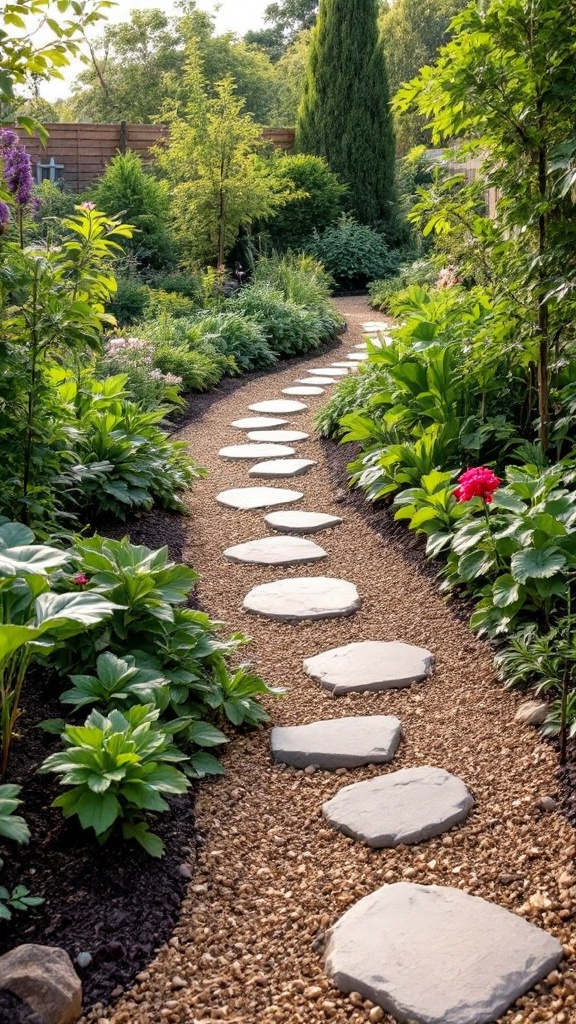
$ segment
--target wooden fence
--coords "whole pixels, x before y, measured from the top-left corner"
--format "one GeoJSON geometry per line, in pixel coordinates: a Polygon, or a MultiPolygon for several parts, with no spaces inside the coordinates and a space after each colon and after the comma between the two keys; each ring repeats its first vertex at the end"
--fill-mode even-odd
{"type": "MultiPolygon", "coordinates": [[[[151,148],[167,139],[169,130],[166,125],[134,124],[122,122],[109,124],[84,124],[56,123],[44,125],[50,136],[45,147],[36,134],[31,136],[19,128],[18,133],[32,159],[36,182],[48,179],[53,181],[61,179],[77,192],[82,192],[97,179],[114,156],[129,149],[139,153],[146,162],[152,160],[151,148]]],[[[289,152],[294,148],[294,131],[289,129],[283,130],[268,129],[263,132],[263,140],[271,146],[289,152]]]]}

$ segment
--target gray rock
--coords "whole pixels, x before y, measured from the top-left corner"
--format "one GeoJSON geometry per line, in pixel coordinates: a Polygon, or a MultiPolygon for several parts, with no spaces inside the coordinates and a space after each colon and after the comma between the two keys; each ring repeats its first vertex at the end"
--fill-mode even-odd
{"type": "Polygon", "coordinates": [[[431,675],[434,657],[429,650],[399,642],[361,641],[332,649],[306,659],[304,663],[304,670],[336,695],[352,692],[375,691],[406,687],[431,675]]]}
{"type": "Polygon", "coordinates": [[[325,389],[319,386],[303,385],[295,385],[282,389],[282,393],[287,395],[306,396],[318,396],[325,393],[325,389]]]}
{"type": "Polygon", "coordinates": [[[501,907],[456,889],[405,883],[397,883],[382,887],[359,901],[340,918],[331,930],[325,952],[326,971],[340,990],[346,993],[356,991],[402,1022],[413,1024],[485,1024],[498,1020],[517,999],[556,967],[562,958],[562,948],[554,937],[501,907]]]}
{"type": "Polygon", "coordinates": [[[301,441],[309,439],[310,435],[303,431],[288,429],[282,430],[258,430],[250,431],[247,436],[250,441],[280,443],[286,443],[290,444],[297,441],[301,441]]]}
{"type": "Polygon", "coordinates": [[[343,520],[339,517],[323,513],[319,513],[308,511],[289,510],[270,513],[265,518],[265,522],[278,532],[289,533],[313,534],[327,529],[331,529],[341,524],[343,520]]]}
{"type": "Polygon", "coordinates": [[[384,321],[370,321],[361,324],[362,329],[368,333],[388,331],[390,324],[384,321]]]}
{"type": "Polygon", "coordinates": [[[232,562],[268,565],[295,565],[309,563],[323,560],[328,557],[327,552],[314,542],[299,537],[281,536],[266,537],[231,547],[224,551],[224,556],[232,562]]]}
{"type": "Polygon", "coordinates": [[[516,720],[528,726],[538,726],[543,724],[549,712],[549,706],[544,702],[536,700],[531,700],[521,704],[518,709],[515,715],[516,720]]]}
{"type": "Polygon", "coordinates": [[[463,782],[443,769],[422,766],[409,768],[345,787],[323,805],[322,812],[329,824],[337,830],[374,848],[393,847],[401,844],[415,844],[441,834],[466,819],[474,801],[463,782]]]}
{"type": "Polygon", "coordinates": [[[232,422],[231,426],[237,429],[246,430],[251,430],[264,429],[284,426],[288,424],[288,420],[265,416],[251,417],[238,420],[232,422]]]}
{"type": "Polygon", "coordinates": [[[331,365],[330,369],[335,368],[342,368],[346,367],[349,372],[355,368],[347,361],[341,361],[339,362],[335,362],[331,365]]]}
{"type": "Polygon", "coordinates": [[[93,958],[90,952],[86,951],[82,951],[76,956],[75,961],[81,969],[86,968],[91,963],[93,958]]]}
{"type": "Polygon", "coordinates": [[[328,385],[336,383],[335,378],[327,376],[323,377],[319,376],[313,377],[308,377],[297,380],[299,384],[308,385],[318,386],[322,385],[328,385]]]}
{"type": "Polygon", "coordinates": [[[68,954],[61,948],[32,944],[27,944],[16,947],[0,957],[0,990],[6,989],[25,1002],[44,1024],[75,1024],[82,1012],[82,987],[68,954]]]}
{"type": "Polygon", "coordinates": [[[323,376],[327,374],[333,377],[341,377],[346,376],[349,368],[345,369],[342,367],[335,367],[331,365],[328,367],[311,369],[307,371],[310,374],[316,376],[323,376]]]}
{"type": "Polygon", "coordinates": [[[290,727],[276,727],[272,729],[271,738],[272,753],[275,761],[303,768],[312,765],[328,770],[344,767],[353,767],[373,763],[389,763],[393,758],[401,736],[401,723],[397,717],[373,715],[343,718],[316,722],[310,724],[290,727]]]}
{"type": "Polygon", "coordinates": [[[310,620],[330,618],[350,615],[360,607],[361,603],[356,587],[351,583],[335,578],[322,576],[286,578],[254,587],[244,599],[243,607],[247,610],[268,618],[283,620],[305,619],[310,620]]]}
{"type": "Polygon", "coordinates": [[[287,478],[300,476],[308,472],[311,468],[317,464],[314,460],[292,458],[294,459],[275,459],[268,461],[258,463],[249,470],[249,477],[274,478],[287,478]]]}
{"type": "Polygon", "coordinates": [[[295,449],[286,445],[276,444],[271,443],[267,444],[248,443],[248,444],[231,445],[220,449],[219,453],[220,457],[226,460],[250,460],[263,459],[284,458],[295,454],[295,449]]]}
{"type": "Polygon", "coordinates": [[[308,408],[306,404],[295,400],[283,399],[272,400],[259,402],[249,406],[250,411],[266,414],[272,414],[285,415],[303,412],[308,408]]]}
{"type": "Polygon", "coordinates": [[[231,508],[241,510],[249,510],[296,502],[303,498],[303,492],[269,486],[256,486],[241,488],[233,488],[219,493],[216,499],[219,504],[231,508]]]}
{"type": "Polygon", "coordinates": [[[356,353],[349,353],[346,358],[352,362],[361,362],[366,360],[369,358],[368,353],[354,352],[356,353]]]}

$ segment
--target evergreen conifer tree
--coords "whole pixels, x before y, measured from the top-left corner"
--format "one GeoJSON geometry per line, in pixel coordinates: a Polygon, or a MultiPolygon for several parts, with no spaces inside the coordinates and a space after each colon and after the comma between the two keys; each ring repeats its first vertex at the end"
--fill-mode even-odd
{"type": "Polygon", "coordinates": [[[383,45],[378,28],[379,0],[321,0],[318,18],[314,29],[303,93],[297,120],[296,143],[298,151],[324,157],[349,190],[349,205],[359,222],[373,225],[391,223],[394,218],[395,197],[394,189],[395,142],[383,45]]]}

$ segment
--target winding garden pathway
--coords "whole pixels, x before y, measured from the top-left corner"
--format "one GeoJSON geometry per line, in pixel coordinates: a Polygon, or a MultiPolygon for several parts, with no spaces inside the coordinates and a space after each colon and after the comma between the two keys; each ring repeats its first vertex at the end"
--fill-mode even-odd
{"type": "Polygon", "coordinates": [[[227,776],[201,787],[196,816],[203,842],[175,936],[109,1015],[86,1018],[112,1024],[191,1024],[212,1019],[247,1024],[393,1021],[380,1006],[392,1008],[398,1019],[448,1024],[499,1019],[514,992],[547,974],[500,1019],[514,1023],[548,1020],[563,1024],[576,1019],[573,918],[576,909],[575,834],[558,813],[541,812],[538,799],[555,794],[555,753],[513,717],[519,700],[496,681],[490,652],[440,599],[436,587],[393,539],[384,541],[332,482],[323,444],[314,435],[313,416],[337,379],[361,356],[362,324],[374,318],[363,299],[339,300],[350,327],[336,348],[242,383],[181,433],[211,475],[192,492],[184,558],[201,572],[200,601],[211,614],[254,637],[248,654],[270,685],[286,687],[286,699],[272,702],[274,762],[268,729],[235,738],[225,758],[227,776]],[[310,436],[280,435],[277,452],[266,424],[249,420],[278,413],[278,429],[310,436]],[[476,961],[474,982],[462,971],[480,940],[488,944],[482,967],[476,961]],[[254,478],[255,452],[230,449],[243,444],[264,445],[262,478],[254,478]],[[244,488],[288,489],[277,509],[265,507],[267,496],[244,488]],[[301,532],[290,534],[293,512],[307,512],[301,532]],[[304,408],[260,406],[273,399],[304,404],[304,408]],[[368,691],[357,692],[359,657],[368,691]],[[309,513],[335,517],[325,525],[309,513]],[[521,918],[545,930],[530,930],[521,918]],[[331,726],[309,728],[325,719],[331,726]]]}

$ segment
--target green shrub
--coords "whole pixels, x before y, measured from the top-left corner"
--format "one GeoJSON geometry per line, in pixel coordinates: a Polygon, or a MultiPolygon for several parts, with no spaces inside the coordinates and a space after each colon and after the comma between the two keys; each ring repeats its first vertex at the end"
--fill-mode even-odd
{"type": "Polygon", "coordinates": [[[132,278],[119,278],[117,282],[117,289],[107,308],[108,312],[112,314],[121,328],[132,324],[143,317],[150,300],[150,291],[139,280],[132,278]]]}
{"type": "Polygon", "coordinates": [[[152,288],[167,292],[175,293],[191,300],[195,301],[197,305],[202,305],[203,295],[203,289],[200,277],[190,272],[186,273],[174,271],[170,273],[157,273],[149,284],[152,288]]]}
{"type": "Polygon", "coordinates": [[[112,216],[122,213],[123,219],[135,227],[134,235],[125,247],[127,252],[133,253],[140,267],[165,269],[174,263],[174,247],[169,228],[170,204],[169,190],[166,183],[158,181],[152,174],[145,170],[140,156],[134,152],[128,151],[113,158],[92,192],[97,207],[112,216]]]}
{"type": "Polygon", "coordinates": [[[333,282],[322,264],[309,255],[301,253],[288,253],[281,257],[262,258],[258,262],[252,279],[254,284],[264,284],[281,292],[284,298],[301,306],[322,307],[328,303],[331,293],[333,282]]]}
{"type": "Polygon", "coordinates": [[[188,317],[193,316],[197,309],[197,302],[192,299],[177,292],[152,288],[148,288],[148,302],[146,308],[146,314],[147,318],[154,319],[163,314],[176,318],[188,317]]]}
{"type": "Polygon", "coordinates": [[[225,311],[220,313],[205,313],[190,329],[187,336],[190,345],[206,342],[224,355],[232,358],[235,364],[242,373],[270,366],[276,362],[276,357],[266,339],[264,330],[260,324],[239,313],[225,311]]]}
{"type": "Polygon", "coordinates": [[[169,372],[164,373],[155,364],[156,351],[152,343],[138,337],[116,337],[108,339],[103,352],[96,365],[95,371],[99,378],[111,377],[123,374],[126,378],[125,390],[130,397],[142,405],[143,409],[154,409],[164,405],[178,407],[183,404],[180,395],[183,383],[179,376],[169,372]]]}
{"type": "Polygon", "coordinates": [[[315,420],[315,425],[322,437],[335,438],[342,434],[344,429],[340,423],[343,417],[368,406],[373,396],[389,385],[389,379],[385,371],[379,367],[368,364],[359,367],[357,372],[342,378],[329,401],[318,413],[315,420]]]}
{"type": "Polygon", "coordinates": [[[337,220],[341,210],[341,201],[347,191],[322,157],[305,154],[279,156],[275,161],[275,172],[280,179],[293,186],[294,190],[303,193],[300,198],[293,199],[283,207],[267,222],[266,227],[273,247],[281,251],[288,249],[302,249],[312,230],[322,231],[337,220]]]}
{"type": "Polygon", "coordinates": [[[397,259],[390,251],[383,237],[367,225],[358,224],[353,218],[343,215],[337,223],[320,234],[316,233],[306,244],[307,251],[323,264],[327,271],[337,283],[340,289],[352,289],[365,288],[368,282],[393,275],[397,268],[397,259]]]}
{"type": "Polygon", "coordinates": [[[180,346],[159,345],[155,351],[154,359],[155,365],[162,373],[176,375],[181,381],[181,387],[184,392],[197,391],[205,391],[217,386],[220,381],[226,373],[230,373],[233,368],[229,359],[219,354],[214,347],[206,345],[206,350],[198,348],[187,348],[180,346]]]}
{"type": "Polygon", "coordinates": [[[282,292],[265,284],[254,284],[243,289],[239,296],[230,302],[233,308],[244,316],[259,323],[270,347],[275,354],[281,358],[296,356],[316,349],[327,336],[324,322],[314,309],[304,307],[284,298],[282,292]]]}
{"type": "Polygon", "coordinates": [[[368,286],[368,291],[370,298],[370,305],[374,308],[386,312],[391,312],[391,301],[396,294],[413,285],[430,285],[434,284],[438,276],[437,268],[430,261],[420,260],[409,264],[405,264],[400,267],[398,272],[384,280],[371,281],[368,286]]]}

